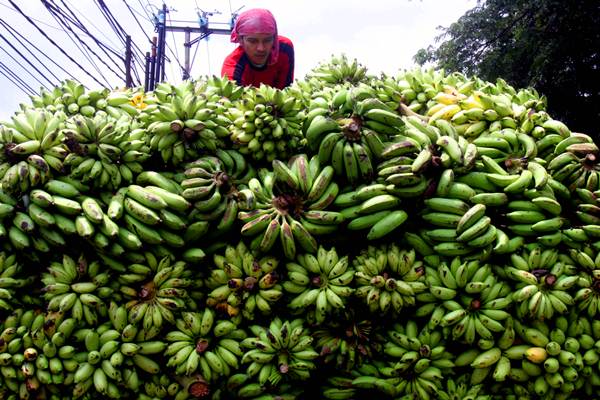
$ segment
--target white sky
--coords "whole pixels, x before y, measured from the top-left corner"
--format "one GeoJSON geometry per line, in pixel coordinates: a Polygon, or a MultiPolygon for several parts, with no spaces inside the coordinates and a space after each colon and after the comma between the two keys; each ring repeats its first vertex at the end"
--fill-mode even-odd
{"type": "MultiPolygon", "coordinates": [[[[258,7],[270,9],[277,19],[279,33],[290,38],[294,43],[296,58],[295,78],[301,78],[321,61],[326,61],[334,54],[344,53],[351,58],[356,58],[374,74],[381,72],[393,74],[400,69],[413,67],[414,63],[412,58],[419,49],[433,43],[439,33],[438,26],[447,27],[470,9],[476,6],[476,0],[377,0],[369,2],[357,0],[233,0],[224,1],[203,0],[166,0],[172,24],[184,26],[197,26],[196,9],[222,12],[209,17],[210,27],[220,27],[230,19],[230,12],[258,7]]],[[[73,74],[89,88],[99,87],[97,83],[80,71],[17,12],[11,7],[8,0],[0,0],[0,17],[73,74]]],[[[12,0],[30,17],[36,19],[41,27],[92,74],[98,75],[92,66],[59,27],[58,23],[39,0],[12,0]]],[[[222,59],[237,46],[229,41],[229,36],[213,35],[190,50],[192,55],[197,51],[191,73],[193,77],[209,74],[220,74],[222,59]]],[[[101,40],[124,54],[124,48],[106,22],[94,0],[53,0],[58,5],[67,4],[79,17],[83,24],[101,40]]],[[[148,41],[124,4],[124,0],[104,0],[107,6],[122,26],[144,52],[151,50],[148,41]]],[[[17,110],[19,102],[29,102],[28,96],[0,74],[0,119],[5,119],[17,110]]],[[[155,36],[153,25],[145,14],[155,12],[163,3],[156,0],[126,0],[135,11],[148,36],[155,36]]],[[[0,51],[0,60],[37,91],[41,84],[12,61],[4,51],[0,51]]],[[[183,63],[183,33],[167,33],[167,43],[183,63]]],[[[166,65],[167,80],[175,83],[181,80],[180,68],[168,50],[172,62],[166,65]]],[[[112,87],[123,86],[123,81],[103,67],[112,87]]],[[[0,48],[18,57],[10,47],[0,37],[0,48]]],[[[16,43],[7,30],[0,25],[0,34],[16,43]]],[[[54,73],[61,79],[69,78],[64,72],[53,68],[54,73]]],[[[32,57],[21,48],[22,53],[32,57]]],[[[98,53],[98,47],[91,47],[98,53]]],[[[25,61],[18,59],[25,66],[25,61]]]]}

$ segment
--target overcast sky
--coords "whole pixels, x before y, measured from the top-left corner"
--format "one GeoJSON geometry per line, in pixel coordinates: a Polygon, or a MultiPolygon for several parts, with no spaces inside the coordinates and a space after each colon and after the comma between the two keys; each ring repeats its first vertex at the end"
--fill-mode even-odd
{"type": "MultiPolygon", "coordinates": [[[[271,9],[277,20],[279,33],[293,40],[296,54],[295,78],[301,78],[321,61],[326,61],[334,54],[344,53],[366,65],[371,73],[385,72],[393,74],[400,69],[413,67],[413,55],[421,48],[433,43],[439,33],[438,26],[447,27],[470,9],[476,6],[476,0],[378,0],[369,2],[356,0],[232,0],[228,1],[190,0],[166,0],[171,25],[197,26],[197,9],[216,13],[209,17],[210,27],[225,27],[233,11],[259,7],[271,9]]],[[[154,26],[150,19],[163,4],[156,0],[126,0],[145,30],[141,29],[125,5],[125,0],[105,0],[105,4],[143,52],[150,51],[150,46],[146,34],[151,37],[155,35],[154,26]]],[[[89,88],[100,86],[59,51],[17,12],[13,9],[8,0],[0,0],[0,18],[24,36],[81,81],[89,88]]],[[[90,73],[96,77],[99,73],[66,35],[58,23],[39,0],[13,0],[25,13],[35,20],[42,29],[90,73]]],[[[119,53],[124,53],[124,47],[107,23],[95,0],[53,0],[60,7],[69,6],[81,22],[100,40],[119,53]]],[[[219,74],[223,58],[236,47],[223,35],[212,35],[191,49],[192,56],[196,53],[192,67],[192,76],[219,74]]],[[[41,85],[28,73],[41,77],[0,38],[0,60],[37,91],[41,85]],[[7,52],[18,59],[27,71],[13,62],[7,52]]],[[[27,95],[6,78],[0,74],[0,119],[5,119],[17,110],[19,103],[29,101],[27,95]]],[[[175,58],[183,65],[184,33],[169,33],[166,40],[171,49],[167,52],[171,62],[166,65],[167,79],[175,83],[181,80],[181,70],[175,58]]],[[[123,86],[123,78],[112,73],[96,60],[98,66],[112,87],[123,86]]],[[[59,79],[66,79],[68,75],[37,54],[59,79]]],[[[4,26],[0,26],[0,34],[15,44],[17,43],[4,26]]],[[[52,77],[39,63],[35,63],[47,76],[52,77]]],[[[18,47],[23,54],[33,58],[22,47],[18,47]]],[[[91,44],[92,49],[99,52],[98,47],[91,44]]]]}

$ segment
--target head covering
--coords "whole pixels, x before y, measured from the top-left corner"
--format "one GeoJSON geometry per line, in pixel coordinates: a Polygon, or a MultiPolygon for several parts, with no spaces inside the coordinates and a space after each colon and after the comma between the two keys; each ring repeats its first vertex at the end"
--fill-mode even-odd
{"type": "Polygon", "coordinates": [[[240,14],[237,18],[231,34],[231,42],[236,43],[241,43],[241,37],[246,35],[257,34],[272,34],[275,38],[268,62],[269,65],[276,63],[278,58],[279,51],[279,47],[277,39],[277,25],[274,16],[269,10],[256,8],[248,10],[240,14]]]}

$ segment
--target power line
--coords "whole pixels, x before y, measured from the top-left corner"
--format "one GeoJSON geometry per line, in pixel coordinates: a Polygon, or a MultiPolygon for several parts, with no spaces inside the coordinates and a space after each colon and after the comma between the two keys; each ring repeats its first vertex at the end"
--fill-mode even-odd
{"type": "MultiPolygon", "coordinates": [[[[127,32],[126,32],[116,19],[112,13],[103,0],[95,0],[98,6],[115,33],[120,37],[124,44],[126,44],[125,36],[128,36],[127,32]]],[[[139,63],[139,65],[143,66],[144,53],[137,45],[135,42],[132,42],[132,46],[137,51],[133,51],[132,55],[135,61],[139,63]]],[[[139,84],[139,78],[138,81],[139,84]]]]}
{"type": "Polygon", "coordinates": [[[63,53],[67,58],[81,69],[84,73],[90,77],[99,84],[104,87],[104,86],[96,77],[91,74],[82,66],[74,59],[68,54],[53,40],[48,36],[44,30],[43,30],[28,16],[15,4],[13,0],[9,0],[12,6],[31,24],[49,41],[63,53]]]}
{"type": "MultiPolygon", "coordinates": [[[[44,25],[48,27],[56,30],[61,31],[61,29],[51,25],[43,21],[31,17],[32,20],[37,22],[42,25],[44,25]]],[[[8,5],[4,4],[5,3],[0,3],[0,5],[16,13],[15,9],[14,9],[8,5]]]]}
{"type": "MultiPolygon", "coordinates": [[[[89,36],[93,40],[118,68],[122,75],[125,73],[123,66],[125,60],[123,56],[100,41],[82,24],[80,22],[75,14],[69,7],[64,0],[61,0],[63,4],[67,10],[75,19],[72,23],[89,36]],[[117,56],[120,62],[115,61],[107,52],[106,50],[117,56]]],[[[140,57],[134,53],[134,57],[131,64],[132,68],[133,74],[139,85],[140,79],[138,71],[134,64],[139,64],[143,69],[143,62],[140,61],[140,57]]],[[[107,36],[103,34],[104,38],[107,36]]],[[[119,75],[114,71],[112,72],[119,75]]],[[[95,25],[96,29],[98,29],[95,25]]]]}
{"type": "Polygon", "coordinates": [[[36,95],[35,91],[17,75],[13,72],[11,68],[7,67],[1,60],[0,62],[0,69],[1,67],[0,73],[6,77],[10,81],[18,88],[26,94],[29,95],[36,95]],[[5,72],[1,71],[4,70],[5,72]]]}
{"type": "MultiPolygon", "coordinates": [[[[59,23],[65,27],[74,35],[78,42],[82,45],[91,53],[97,58],[112,72],[117,76],[119,76],[119,72],[116,71],[104,61],[104,59],[97,54],[93,49],[75,33],[69,25],[61,21],[58,14],[64,15],[63,11],[59,7],[50,5],[47,0],[42,0],[43,3],[49,11],[59,23]]],[[[110,82],[104,75],[100,69],[90,56],[79,46],[77,42],[70,37],[66,31],[65,32],[86,57],[88,60],[100,75],[106,82],[110,87],[110,82]]],[[[121,69],[120,73],[124,73],[124,69],[121,69]]],[[[119,64],[115,63],[118,68],[119,64]]],[[[111,59],[111,61],[115,61],[111,59]]]]}
{"type": "Polygon", "coordinates": [[[136,22],[142,31],[145,35],[148,40],[149,44],[150,43],[152,42],[149,36],[146,32],[146,31],[141,24],[136,15],[136,13],[139,14],[139,12],[138,12],[131,8],[131,7],[127,2],[126,0],[122,0],[134,18],[136,22]]]}
{"type": "MultiPolygon", "coordinates": [[[[70,19],[72,25],[74,25],[93,40],[102,50],[108,57],[112,57],[106,52],[108,51],[118,58],[122,61],[123,57],[118,51],[105,44],[99,40],[88,30],[86,26],[81,23],[78,18],[75,14],[63,0],[61,0],[63,4],[69,13],[74,17],[70,19]]],[[[69,17],[57,6],[61,13],[65,18],[69,19],[69,17]]],[[[106,35],[101,30],[96,27],[101,33],[104,37],[108,39],[106,35]]],[[[115,64],[119,64],[115,62],[115,64]]]]}
{"type": "MultiPolygon", "coordinates": [[[[169,49],[171,53],[175,58],[175,59],[181,70],[182,71],[186,70],[185,69],[180,62],[178,53],[177,46],[175,38],[174,31],[171,31],[172,35],[173,42],[175,47],[175,54],[168,44],[166,44],[167,48],[169,49]]],[[[171,26],[172,24],[172,20],[171,22],[170,16],[168,21],[171,26]]]]}
{"type": "MultiPolygon", "coordinates": [[[[47,56],[38,48],[27,39],[25,38],[4,21],[1,17],[0,20],[0,24],[13,36],[21,46],[25,49],[46,69],[56,80],[60,81],[61,79],[52,72],[44,62],[37,57],[33,52],[29,46],[33,47],[39,52],[59,67],[60,67],[53,59],[47,56]],[[30,45],[27,46],[15,35],[18,35],[26,41],[30,45]]],[[[68,73],[69,72],[63,69],[64,72],[68,73]]]]}
{"type": "MultiPolygon", "coordinates": [[[[4,35],[0,34],[0,38],[6,42],[18,55],[22,58],[36,71],[51,85],[53,85],[53,82],[45,76],[45,74],[38,69],[30,60],[17,49],[14,46],[8,39],[6,39],[4,35]]],[[[18,64],[22,68],[41,84],[43,86],[48,89],[43,82],[38,79],[35,75],[33,75],[29,69],[24,67],[16,58],[12,57],[4,47],[0,47],[1,51],[2,50],[18,64]]]]}
{"type": "MultiPolygon", "coordinates": [[[[91,26],[95,28],[104,38],[110,42],[112,46],[117,46],[108,36],[104,34],[103,30],[98,28],[94,23],[93,21],[86,17],[86,15],[77,9],[73,4],[73,3],[68,0],[66,0],[66,2],[82,16],[85,20],[89,22],[91,26]]],[[[71,9],[65,3],[65,0],[61,0],[62,2],[65,6],[68,11],[75,17],[75,15],[71,9]]]]}
{"type": "MultiPolygon", "coordinates": [[[[74,33],[70,26],[58,18],[57,11],[52,9],[51,5],[46,1],[42,0],[42,2],[53,17],[62,27],[64,33],[74,44],[80,51],[100,76],[105,81],[108,86],[110,86],[110,82],[104,75],[98,66],[89,54],[88,51],[92,53],[97,57],[98,57],[85,42],[80,39],[78,35],[74,33]],[[69,33],[70,31],[76,39],[74,39],[69,33]],[[65,27],[69,31],[65,30],[65,27]]],[[[113,70],[102,60],[101,60],[108,69],[113,70]]]]}

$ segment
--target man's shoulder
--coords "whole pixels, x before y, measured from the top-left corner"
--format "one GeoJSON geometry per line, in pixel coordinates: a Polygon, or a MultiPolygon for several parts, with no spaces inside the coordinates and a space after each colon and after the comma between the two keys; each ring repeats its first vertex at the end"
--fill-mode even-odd
{"type": "Polygon", "coordinates": [[[238,46],[238,47],[226,56],[225,61],[233,61],[234,63],[238,61],[243,56],[244,52],[241,46],[238,46]]]}
{"type": "Polygon", "coordinates": [[[293,45],[292,41],[288,38],[284,36],[278,35],[278,40],[281,46],[282,45],[286,45],[292,47],[293,47],[293,45]]]}

